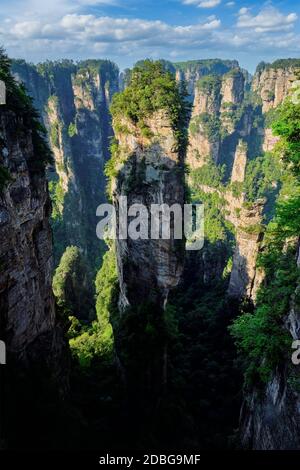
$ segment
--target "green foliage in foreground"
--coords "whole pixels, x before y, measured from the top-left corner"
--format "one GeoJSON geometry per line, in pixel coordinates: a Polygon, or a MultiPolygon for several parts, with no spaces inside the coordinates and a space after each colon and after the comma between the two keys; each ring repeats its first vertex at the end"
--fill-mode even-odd
{"type": "Polygon", "coordinates": [[[74,334],[74,327],[75,329],[75,336],[70,338],[69,342],[72,354],[82,368],[86,369],[91,367],[95,361],[101,361],[108,364],[113,360],[113,347],[114,343],[113,339],[113,335],[111,327],[103,330],[97,322],[93,322],[91,326],[83,326],[75,321],[73,317],[70,317],[72,329],[69,334],[74,334]]]}
{"type": "Polygon", "coordinates": [[[112,248],[103,256],[103,264],[97,275],[95,284],[96,286],[96,304],[97,320],[90,325],[83,326],[74,318],[71,319],[71,325],[69,330],[70,346],[73,355],[78,361],[81,367],[86,368],[90,368],[95,361],[101,360],[103,363],[108,364],[112,362],[114,353],[114,340],[111,319],[115,314],[117,310],[118,284],[117,279],[116,260],[114,248],[112,248]]]}
{"type": "Polygon", "coordinates": [[[299,273],[295,261],[295,252],[292,250],[291,252],[281,255],[277,252],[268,253],[268,257],[264,259],[263,265],[265,269],[269,264],[268,280],[267,285],[261,288],[257,300],[257,307],[253,313],[247,312],[243,314],[236,320],[231,328],[231,332],[235,338],[240,352],[242,353],[245,372],[245,378],[247,383],[259,383],[259,381],[267,382],[275,368],[286,355],[290,348],[292,339],[284,327],[283,320],[289,309],[291,297],[295,291],[297,284],[300,280],[299,273]]]}
{"type": "Polygon", "coordinates": [[[53,289],[58,305],[79,318],[88,319],[93,318],[93,292],[89,287],[87,281],[87,275],[86,266],[79,248],[72,246],[67,247],[55,272],[53,279],[53,289]]]}

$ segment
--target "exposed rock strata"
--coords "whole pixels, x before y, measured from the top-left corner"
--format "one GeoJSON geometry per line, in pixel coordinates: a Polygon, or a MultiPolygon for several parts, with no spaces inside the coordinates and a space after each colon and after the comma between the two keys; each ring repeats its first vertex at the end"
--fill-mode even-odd
{"type": "Polygon", "coordinates": [[[53,185],[54,191],[53,197],[56,202],[60,220],[54,223],[56,264],[67,245],[77,245],[86,257],[90,270],[94,270],[99,262],[101,250],[101,242],[96,238],[95,231],[97,220],[95,215],[97,206],[105,201],[105,192],[106,180],[104,176],[104,166],[109,156],[109,140],[112,135],[109,111],[109,106],[113,95],[119,88],[119,72],[116,66],[108,61],[88,61],[76,64],[70,61],[41,64],[35,67],[22,61],[14,61],[13,70],[18,80],[23,81],[34,100],[34,104],[39,110],[49,134],[51,147],[55,157],[55,173],[49,173],[50,179],[54,181],[53,185]]]}
{"type": "MultiPolygon", "coordinates": [[[[150,215],[150,208],[152,204],[179,204],[182,208],[184,201],[183,172],[182,161],[175,150],[176,144],[170,121],[164,112],[159,112],[151,117],[146,123],[155,138],[146,139],[141,135],[140,130],[127,121],[126,125],[130,131],[127,135],[117,131],[116,136],[119,142],[121,164],[118,168],[118,173],[113,190],[113,199],[119,216],[120,202],[120,197],[127,196],[127,203],[129,208],[132,204],[142,204],[146,206],[150,215]]],[[[129,238],[125,240],[117,240],[117,252],[120,287],[120,304],[122,309],[128,305],[135,305],[148,300],[163,306],[167,299],[169,290],[178,284],[182,270],[183,261],[182,253],[183,245],[180,240],[133,240],[129,238]]]]}

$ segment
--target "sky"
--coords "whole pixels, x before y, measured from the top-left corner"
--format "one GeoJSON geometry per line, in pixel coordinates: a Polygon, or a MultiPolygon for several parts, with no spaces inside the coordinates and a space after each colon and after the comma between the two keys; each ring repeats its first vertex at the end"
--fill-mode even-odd
{"type": "Polygon", "coordinates": [[[105,58],[115,61],[121,69],[132,66],[136,61],[147,57],[154,59],[164,58],[173,62],[208,58],[237,59],[241,66],[253,72],[260,61],[270,62],[279,58],[300,57],[300,0],[251,1],[205,0],[0,0],[0,44],[4,47],[11,58],[22,58],[33,63],[64,58],[78,60],[92,58],[105,58]]]}

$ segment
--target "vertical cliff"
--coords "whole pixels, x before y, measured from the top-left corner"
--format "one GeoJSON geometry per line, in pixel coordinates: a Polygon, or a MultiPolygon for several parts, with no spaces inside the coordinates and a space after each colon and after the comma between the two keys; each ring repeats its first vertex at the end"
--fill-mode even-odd
{"type": "Polygon", "coordinates": [[[292,86],[292,84],[295,79],[295,71],[300,68],[300,61],[296,59],[282,59],[270,64],[261,63],[257,68],[252,85],[253,91],[258,93],[262,101],[262,109],[264,113],[275,107],[275,108],[282,103],[287,96],[292,86]]]}
{"type": "Polygon", "coordinates": [[[113,94],[118,91],[119,81],[119,73],[117,67],[109,61],[93,60],[75,64],[71,61],[49,62],[35,66],[27,64],[23,61],[13,61],[13,71],[15,76],[25,84],[42,116],[50,138],[50,144],[55,158],[55,170],[49,173],[51,196],[54,203],[53,224],[55,245],[55,259],[57,264],[67,245],[79,246],[85,256],[89,270],[94,271],[98,265],[103,247],[95,235],[96,218],[95,217],[96,207],[105,200],[105,187],[104,166],[109,156],[109,142],[112,132],[110,120],[109,107],[113,94]]]}
{"type": "MultiPolygon", "coordinates": [[[[17,439],[25,432],[22,417],[27,420],[26,413],[31,414],[36,402],[48,390],[53,392],[53,397],[66,391],[68,354],[63,336],[63,328],[57,318],[51,284],[52,276],[52,235],[49,221],[51,212],[51,206],[45,173],[45,165],[51,162],[51,154],[46,141],[46,135],[38,120],[38,116],[23,88],[17,85],[10,75],[9,64],[4,54],[0,51],[0,78],[6,83],[7,97],[7,105],[0,105],[0,171],[1,177],[0,196],[0,336],[6,342],[7,353],[6,414],[7,438],[17,439]],[[18,430],[9,435],[14,426],[18,426],[18,430]],[[31,393],[31,398],[26,402],[31,393]]],[[[23,436],[24,442],[31,438],[23,436]]]]}
{"type": "MultiPolygon", "coordinates": [[[[252,387],[246,387],[245,399],[241,410],[240,427],[241,442],[244,448],[258,450],[295,450],[300,448],[300,417],[299,410],[300,402],[299,379],[299,366],[293,364],[291,359],[293,351],[291,345],[294,340],[299,340],[300,332],[299,284],[291,296],[288,312],[280,321],[283,329],[282,334],[286,331],[287,337],[286,348],[287,352],[286,357],[281,359],[280,363],[273,369],[267,382],[260,386],[252,387]]],[[[296,257],[299,270],[299,248],[296,257]]]]}
{"type": "MultiPolygon", "coordinates": [[[[261,247],[263,236],[262,224],[264,219],[263,214],[271,210],[269,198],[270,194],[263,200],[259,200],[247,210],[242,207],[241,211],[240,222],[237,229],[237,246],[233,263],[233,268],[229,288],[229,294],[234,296],[245,295],[255,299],[258,288],[263,278],[263,272],[257,269],[256,264],[257,256],[261,247]]],[[[274,119],[276,119],[276,108],[282,104],[289,94],[296,78],[295,73],[297,66],[297,61],[289,60],[282,60],[271,64],[267,64],[259,66],[252,82],[251,92],[254,97],[258,94],[260,102],[261,111],[263,118],[258,129],[258,134],[263,137],[260,148],[260,153],[271,152],[280,138],[275,136],[270,128],[274,119]]],[[[232,175],[234,177],[237,160],[235,159],[232,175]]],[[[276,188],[276,180],[274,176],[273,186],[276,188]]],[[[238,153],[235,158],[243,159],[238,153]]]]}
{"type": "MultiPolygon", "coordinates": [[[[263,126],[261,110],[255,101],[249,87],[246,74],[237,66],[224,73],[204,76],[195,84],[194,103],[189,128],[189,144],[187,156],[187,162],[191,168],[190,185],[192,192],[203,192],[198,196],[219,213],[220,220],[225,221],[220,223],[219,233],[212,238],[224,240],[224,231],[221,226],[227,221],[232,225],[226,228],[229,238],[235,236],[236,245],[229,288],[229,293],[233,298],[253,294],[252,288],[254,284],[256,259],[260,244],[261,234],[246,233],[247,225],[258,227],[262,220],[263,206],[254,204],[250,212],[244,205],[246,201],[244,186],[248,162],[260,155],[262,142],[260,126],[263,126]]],[[[214,222],[210,220],[210,211],[207,211],[206,239],[210,240],[212,235],[208,233],[214,222]]]]}
{"type": "MultiPolygon", "coordinates": [[[[299,431],[300,427],[299,402],[299,353],[292,341],[299,339],[299,235],[300,229],[299,218],[300,196],[299,183],[300,179],[299,166],[299,127],[300,105],[288,97],[277,111],[277,117],[273,125],[273,131],[280,140],[280,144],[271,155],[271,164],[274,169],[278,164],[282,174],[277,178],[279,189],[276,193],[275,209],[270,222],[266,227],[259,264],[264,269],[264,281],[261,285],[253,308],[244,306],[243,315],[235,320],[232,330],[243,359],[245,378],[244,403],[242,408],[240,430],[242,445],[246,448],[262,450],[275,450],[299,449],[299,431]]],[[[265,163],[270,154],[265,154],[265,163]]],[[[271,205],[265,205],[269,210],[271,205]]]]}
{"type": "Polygon", "coordinates": [[[287,97],[290,93],[294,82],[296,79],[297,71],[300,70],[300,61],[297,59],[282,59],[270,64],[262,63],[258,66],[254,76],[252,86],[253,92],[257,94],[262,104],[262,111],[265,116],[264,138],[263,147],[264,151],[271,151],[278,140],[272,133],[270,126],[275,116],[275,110],[287,97]]]}
{"type": "Polygon", "coordinates": [[[210,75],[223,75],[233,69],[237,68],[239,65],[237,61],[233,60],[207,59],[208,60],[198,60],[182,62],[179,62],[172,64],[174,69],[173,71],[176,73],[176,79],[179,81],[185,81],[187,85],[187,90],[190,96],[190,98],[193,102],[194,99],[196,87],[198,81],[205,76],[210,75]]]}
{"type": "Polygon", "coordinates": [[[258,200],[256,203],[248,205],[242,205],[236,227],[236,246],[233,258],[232,268],[228,290],[228,295],[240,299],[245,297],[254,300],[256,296],[257,290],[263,277],[257,267],[257,258],[263,238],[262,219],[262,215],[264,207],[264,200],[258,200]]]}
{"type": "MultiPolygon", "coordinates": [[[[134,204],[143,204],[148,210],[150,215],[151,204],[166,204],[170,207],[174,204],[179,204],[182,208],[184,200],[183,171],[183,162],[182,157],[176,149],[176,141],[169,117],[162,111],[155,111],[152,115],[146,118],[144,123],[152,136],[145,138],[140,129],[125,119],[121,124],[127,127],[129,134],[125,135],[116,128],[116,137],[118,141],[120,158],[126,160],[119,170],[118,179],[113,190],[115,207],[120,210],[120,198],[126,196],[128,207],[134,204]]],[[[134,240],[128,239],[126,240],[118,240],[117,247],[121,297],[120,302],[123,307],[130,305],[136,305],[148,299],[159,305],[163,306],[167,299],[169,290],[178,283],[182,269],[182,255],[179,241],[173,240],[134,240]]]]}
{"type": "Polygon", "coordinates": [[[138,395],[141,406],[146,408],[137,412],[136,407],[134,413],[147,413],[157,404],[167,380],[167,354],[168,332],[166,308],[169,292],[179,283],[183,269],[184,247],[184,239],[175,239],[174,222],[171,215],[170,228],[170,236],[163,239],[159,232],[155,236],[151,230],[161,226],[159,213],[151,216],[154,205],[167,205],[165,216],[175,203],[181,212],[184,202],[184,159],[187,140],[186,127],[188,108],[184,95],[172,74],[165,71],[163,65],[157,62],[146,61],[133,69],[129,85],[124,92],[115,96],[111,107],[116,141],[107,170],[110,177],[110,190],[117,216],[117,233],[116,248],[118,273],[120,290],[119,305],[120,314],[114,322],[114,328],[117,353],[126,378],[129,399],[135,401],[138,395]],[[135,224],[137,235],[133,237],[130,233],[122,239],[119,234],[122,205],[122,198],[127,198],[128,219],[125,223],[127,231],[135,224]],[[133,353],[138,349],[145,352],[143,362],[141,356],[133,353]],[[144,209],[137,207],[142,204],[144,209]]]}
{"type": "Polygon", "coordinates": [[[264,218],[272,209],[277,185],[275,171],[266,169],[269,164],[267,153],[273,150],[278,138],[272,134],[271,125],[276,116],[276,107],[282,103],[291,89],[297,67],[297,60],[284,60],[269,64],[260,64],[251,84],[248,75],[236,65],[228,71],[221,71],[206,75],[193,82],[193,108],[189,129],[189,142],[187,161],[191,169],[190,183],[192,192],[200,188],[205,193],[204,197],[210,200],[209,204],[216,206],[216,197],[223,199],[222,217],[233,224],[236,244],[228,293],[233,297],[249,296],[254,299],[263,274],[256,269],[256,260],[262,244],[264,218]],[[269,189],[263,187],[265,183],[261,181],[269,177],[269,189]],[[216,180],[214,175],[221,172],[221,178],[216,180]],[[266,170],[269,176],[262,176],[266,170]]]}
{"type": "Polygon", "coordinates": [[[242,133],[242,127],[240,122],[243,116],[242,104],[244,96],[245,80],[244,76],[240,69],[236,68],[231,70],[223,75],[211,75],[205,76],[198,81],[195,86],[193,109],[190,125],[189,140],[189,148],[187,157],[187,161],[192,168],[197,168],[204,164],[207,157],[212,157],[215,162],[220,163],[222,159],[230,164],[230,156],[231,146],[237,145],[237,138],[234,134],[242,133]]]}
{"type": "Polygon", "coordinates": [[[147,63],[135,71],[130,85],[123,95],[119,95],[114,102],[112,109],[115,135],[118,143],[116,153],[113,158],[117,175],[112,182],[112,196],[119,220],[121,206],[120,197],[126,197],[128,208],[134,204],[143,204],[149,212],[149,226],[140,227],[141,235],[137,241],[129,237],[124,240],[118,239],[117,244],[118,266],[121,292],[120,303],[122,308],[149,300],[162,307],[166,302],[169,290],[178,283],[182,269],[182,255],[183,243],[179,240],[174,240],[174,226],[171,230],[171,239],[150,239],[150,222],[151,206],[165,204],[170,207],[174,204],[179,204],[182,208],[184,201],[184,177],[183,168],[184,160],[183,137],[177,134],[185,132],[176,120],[184,120],[184,116],[177,114],[176,110],[171,111],[171,103],[172,95],[168,96],[164,79],[174,87],[174,100],[179,112],[186,113],[184,107],[180,110],[179,94],[171,74],[164,75],[162,66],[147,63]],[[133,97],[134,91],[139,90],[140,95],[145,92],[141,89],[144,81],[158,98],[147,96],[148,104],[142,102],[143,96],[133,97]],[[130,111],[135,104],[129,101],[135,99],[138,110],[130,111]],[[162,91],[158,87],[160,76],[162,81],[162,91]],[[134,111],[137,117],[131,117],[134,111]],[[175,116],[169,115],[173,112],[175,116]]]}

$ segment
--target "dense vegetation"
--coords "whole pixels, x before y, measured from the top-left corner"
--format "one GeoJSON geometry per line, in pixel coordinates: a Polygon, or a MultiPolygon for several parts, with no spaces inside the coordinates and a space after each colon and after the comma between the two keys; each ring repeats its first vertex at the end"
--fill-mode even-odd
{"type": "Polygon", "coordinates": [[[220,99],[220,93],[222,81],[220,76],[214,75],[208,75],[203,77],[198,81],[196,86],[197,86],[199,90],[206,94],[207,94],[208,98],[213,100],[220,99]]]}
{"type": "Polygon", "coordinates": [[[69,246],[65,251],[55,272],[53,279],[53,291],[57,299],[57,304],[70,314],[82,319],[91,320],[94,316],[93,291],[88,284],[87,270],[82,255],[77,247],[73,246],[69,246]]]}
{"type": "Polygon", "coordinates": [[[195,117],[191,120],[190,125],[190,133],[195,136],[200,130],[208,138],[210,142],[218,141],[220,137],[221,127],[221,123],[218,117],[213,114],[207,113],[203,113],[195,117]]]}
{"type": "MultiPolygon", "coordinates": [[[[147,125],[146,120],[152,116],[155,112],[161,111],[165,111],[170,119],[174,134],[176,138],[179,151],[183,152],[187,144],[187,133],[186,126],[190,110],[190,106],[187,100],[187,94],[183,85],[178,85],[173,74],[165,69],[161,61],[155,62],[147,60],[140,65],[136,65],[132,71],[129,86],[121,93],[114,95],[111,107],[111,111],[114,121],[114,125],[116,129],[121,125],[122,119],[126,118],[140,129],[141,133],[146,137],[151,137],[150,130],[147,125]]],[[[125,129],[119,127],[122,132],[125,129]]]]}
{"type": "Polygon", "coordinates": [[[281,59],[277,60],[272,63],[261,62],[257,67],[256,69],[256,73],[260,73],[264,70],[275,69],[281,69],[296,68],[300,68],[300,59],[289,58],[287,59],[281,59]]]}
{"type": "Polygon", "coordinates": [[[270,152],[266,152],[261,156],[249,161],[246,169],[245,180],[243,184],[243,190],[245,193],[246,200],[250,202],[255,202],[257,199],[265,197],[270,198],[273,191],[278,192],[278,188],[284,172],[278,157],[270,152]]]}
{"type": "Polygon", "coordinates": [[[205,59],[203,60],[195,60],[182,62],[178,62],[174,63],[175,67],[184,72],[189,71],[187,70],[194,71],[200,71],[204,75],[216,74],[221,75],[227,72],[232,68],[239,66],[237,61],[214,59],[205,59]]]}

